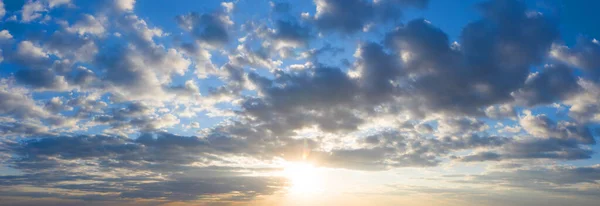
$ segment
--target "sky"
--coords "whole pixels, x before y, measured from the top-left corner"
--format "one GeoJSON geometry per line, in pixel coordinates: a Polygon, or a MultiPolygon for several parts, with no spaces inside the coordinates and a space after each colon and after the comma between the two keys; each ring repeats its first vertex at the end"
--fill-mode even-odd
{"type": "Polygon", "coordinates": [[[597,205],[600,197],[600,148],[597,143],[600,132],[600,30],[597,23],[600,1],[535,0],[229,0],[0,0],[0,205],[302,205],[529,206],[597,205]]]}

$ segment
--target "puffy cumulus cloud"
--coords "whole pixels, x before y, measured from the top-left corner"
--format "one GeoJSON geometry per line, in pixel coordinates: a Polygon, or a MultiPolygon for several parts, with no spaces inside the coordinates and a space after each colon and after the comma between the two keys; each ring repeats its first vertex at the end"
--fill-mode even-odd
{"type": "Polygon", "coordinates": [[[204,79],[211,75],[218,73],[215,65],[213,64],[211,59],[212,55],[208,50],[201,47],[197,45],[189,43],[183,43],[180,47],[181,52],[192,58],[195,69],[195,73],[199,78],[204,79]]]}
{"type": "MultiPolygon", "coordinates": [[[[27,0],[23,5],[21,11],[21,21],[24,23],[29,23],[41,19],[40,22],[45,22],[51,18],[48,14],[49,11],[57,7],[62,6],[73,6],[71,0],[27,0]]],[[[2,10],[2,17],[5,13],[4,7],[2,10]]]]}
{"type": "Polygon", "coordinates": [[[316,7],[316,13],[313,20],[317,27],[324,31],[339,31],[345,33],[352,33],[362,30],[367,24],[375,22],[383,23],[392,20],[394,20],[401,16],[401,12],[400,7],[411,6],[421,8],[426,6],[429,0],[393,0],[375,1],[353,0],[349,1],[337,0],[315,0],[316,7]]]}
{"type": "Polygon", "coordinates": [[[560,122],[556,123],[545,115],[533,115],[527,110],[524,115],[520,118],[519,122],[523,129],[532,135],[538,137],[558,138],[565,139],[572,139],[578,142],[586,144],[594,144],[595,140],[592,133],[588,127],[584,125],[580,125],[576,123],[566,122],[560,122]]]}
{"type": "Polygon", "coordinates": [[[180,15],[176,17],[176,21],[179,26],[183,29],[189,32],[199,43],[207,45],[211,47],[219,47],[223,46],[229,42],[231,37],[230,36],[229,28],[233,23],[225,13],[218,12],[212,13],[203,14],[197,13],[192,12],[184,15],[180,15]]]}
{"type": "MultiPolygon", "coordinates": [[[[32,98],[25,92],[16,88],[5,87],[1,87],[0,94],[2,97],[0,101],[0,110],[2,114],[8,116],[13,117],[19,119],[24,119],[33,118],[33,119],[46,117],[48,115],[46,111],[36,104],[32,98]]],[[[7,83],[4,80],[3,83],[7,83]]]]}
{"type": "MultiPolygon", "coordinates": [[[[139,53],[134,50],[124,49],[121,53],[114,56],[109,56],[101,57],[97,61],[107,63],[103,66],[107,69],[104,78],[108,85],[113,87],[112,91],[117,94],[130,99],[144,99],[164,97],[167,95],[163,89],[162,85],[168,83],[170,78],[169,73],[164,76],[156,71],[147,69],[148,68],[169,69],[176,68],[176,65],[163,65],[169,67],[155,67],[160,59],[153,59],[139,53]]],[[[175,62],[164,61],[165,59],[162,59],[163,63],[169,64],[175,62]]],[[[166,58],[166,56],[161,57],[166,58]]]]}
{"type": "Polygon", "coordinates": [[[576,45],[572,48],[562,45],[558,44],[554,44],[550,53],[551,56],[561,61],[574,66],[582,69],[591,75],[594,80],[598,80],[599,75],[598,70],[600,67],[600,62],[597,57],[600,53],[600,43],[595,39],[590,40],[582,37],[581,36],[578,40],[576,45]]]}
{"type": "Polygon", "coordinates": [[[164,36],[161,29],[149,27],[146,21],[139,19],[137,15],[130,14],[124,16],[117,21],[117,26],[122,28],[123,37],[130,41],[130,45],[126,47],[117,47],[114,52],[101,54],[96,56],[94,61],[97,65],[104,69],[105,72],[101,74],[106,87],[117,95],[131,99],[149,99],[160,98],[159,101],[172,95],[167,94],[164,88],[170,83],[174,75],[183,75],[188,70],[191,63],[179,50],[172,48],[165,48],[163,45],[155,43],[154,38],[164,36]]]}
{"type": "Polygon", "coordinates": [[[517,102],[522,102],[527,105],[547,104],[566,99],[570,96],[577,94],[580,88],[578,83],[570,68],[562,65],[548,65],[543,71],[530,74],[527,79],[524,86],[512,95],[517,99],[517,102]]]}
{"type": "Polygon", "coordinates": [[[487,117],[498,119],[501,118],[512,118],[516,117],[516,112],[513,106],[509,104],[504,104],[500,105],[496,105],[490,106],[484,110],[487,117]]]}
{"type": "Polygon", "coordinates": [[[404,69],[413,80],[410,92],[418,97],[420,106],[429,109],[466,113],[480,113],[481,106],[489,106],[494,104],[510,102],[512,100],[511,93],[523,86],[529,73],[529,67],[540,63],[546,55],[554,41],[558,36],[557,25],[548,18],[542,15],[528,15],[523,4],[516,1],[491,1],[480,5],[484,18],[469,24],[462,30],[460,48],[453,48],[444,32],[424,20],[415,20],[389,34],[386,42],[402,60],[404,69]]]}
{"type": "Polygon", "coordinates": [[[26,59],[37,60],[42,59],[46,59],[49,57],[47,53],[41,48],[35,45],[30,41],[23,41],[18,44],[17,51],[17,55],[22,58],[26,59]]]}
{"type": "Polygon", "coordinates": [[[2,85],[0,88],[0,95],[2,99],[0,102],[0,122],[2,125],[2,129],[3,137],[19,137],[53,132],[59,128],[70,128],[75,123],[73,119],[63,116],[59,114],[55,114],[44,108],[45,107],[34,100],[31,92],[24,88],[12,86],[15,82],[9,82],[6,80],[2,80],[2,85]]]}
{"type": "Polygon", "coordinates": [[[357,50],[354,55],[357,59],[354,65],[353,65],[358,75],[358,85],[363,88],[366,101],[372,101],[376,103],[383,101],[399,94],[399,89],[395,86],[398,79],[404,74],[400,66],[398,59],[389,54],[385,53],[382,46],[374,43],[368,43],[360,46],[357,50]]]}
{"type": "Polygon", "coordinates": [[[579,121],[584,122],[598,122],[600,119],[599,113],[600,111],[598,110],[600,102],[598,102],[598,98],[600,95],[599,91],[600,87],[595,83],[590,81],[584,80],[578,81],[579,85],[583,88],[582,92],[578,93],[565,101],[565,105],[566,104],[570,106],[569,111],[569,115],[579,121]]]}
{"type": "Polygon", "coordinates": [[[464,44],[459,51],[450,47],[447,34],[423,20],[414,20],[387,35],[385,44],[391,48],[394,53],[387,53],[382,46],[371,43],[361,44],[355,55],[357,60],[351,73],[346,73],[337,68],[318,66],[300,71],[275,71],[273,80],[250,73],[247,77],[259,93],[259,98],[249,98],[242,103],[243,114],[284,131],[315,125],[327,132],[349,131],[356,130],[364,121],[363,115],[372,115],[378,111],[406,111],[422,116],[432,112],[445,112],[467,114],[483,114],[483,109],[495,104],[513,101],[511,93],[524,85],[529,74],[529,67],[541,61],[550,48],[552,41],[557,37],[556,26],[545,17],[527,15],[523,5],[515,1],[502,1],[482,5],[485,19],[466,26],[462,36],[464,44]],[[506,52],[506,48],[518,48],[522,46],[532,48],[516,56],[514,52],[506,52]],[[484,37],[475,34],[482,32],[493,34],[484,36],[493,39],[479,39],[484,37]],[[515,19],[519,25],[508,22],[505,19],[515,19]],[[497,7],[510,9],[499,11],[497,7]],[[497,25],[492,27],[483,25],[497,25]]]}
{"type": "Polygon", "coordinates": [[[230,13],[235,9],[235,3],[233,2],[222,2],[221,5],[223,8],[225,12],[230,13]]]}
{"type": "Polygon", "coordinates": [[[245,100],[242,104],[246,114],[261,121],[268,122],[283,131],[299,128],[306,125],[315,124],[325,131],[350,130],[355,130],[362,120],[353,113],[350,106],[353,105],[357,89],[356,83],[346,74],[339,69],[335,68],[313,68],[315,69],[299,71],[295,74],[280,73],[274,81],[254,74],[250,74],[249,78],[263,96],[262,98],[252,98],[245,100]]]}
{"type": "Polygon", "coordinates": [[[70,5],[72,4],[71,0],[48,0],[48,6],[51,8],[58,6],[65,5],[70,5]]]}
{"type": "Polygon", "coordinates": [[[4,30],[0,31],[0,39],[3,43],[12,39],[13,39],[13,37],[8,30],[4,30]]]}
{"type": "Polygon", "coordinates": [[[37,19],[41,17],[42,17],[41,11],[42,12],[43,12],[47,9],[43,3],[43,1],[38,1],[28,0],[23,6],[21,13],[21,20],[24,22],[29,22],[37,19]]]}
{"type": "MultiPolygon", "coordinates": [[[[60,78],[71,78],[69,72],[75,63],[88,62],[97,54],[98,50],[94,40],[86,37],[81,37],[61,31],[56,31],[45,41],[40,41],[40,43],[35,43],[29,40],[25,40],[18,43],[15,50],[11,49],[6,49],[6,61],[17,64],[22,68],[17,74],[17,79],[23,80],[30,76],[34,76],[39,79],[44,80],[43,82],[58,82],[60,78]]],[[[38,86],[45,87],[51,85],[42,83],[36,84],[35,81],[22,81],[26,83],[31,82],[38,86]]],[[[55,85],[65,85],[63,84],[52,84],[55,85]]],[[[58,87],[49,87],[55,89],[58,87]]],[[[66,87],[60,87],[62,90],[66,87]]]]}
{"type": "Polygon", "coordinates": [[[137,0],[112,0],[113,5],[116,10],[121,11],[132,11],[134,8],[136,1],[137,0]]]}
{"type": "Polygon", "coordinates": [[[84,14],[81,19],[80,19],[71,26],[66,29],[67,31],[77,33],[80,35],[89,34],[100,36],[103,36],[105,32],[104,23],[102,18],[98,19],[92,15],[86,14],[84,14]]]}
{"type": "Polygon", "coordinates": [[[89,61],[95,56],[98,51],[94,41],[88,38],[81,38],[61,31],[57,31],[46,41],[41,45],[34,44],[32,41],[27,40],[19,42],[15,51],[11,51],[7,56],[7,61],[18,64],[22,68],[14,74],[15,78],[18,82],[32,87],[36,89],[47,90],[65,90],[81,84],[83,76],[79,73],[74,74],[70,73],[74,64],[89,61]],[[73,82],[73,85],[68,84],[73,82]]]}
{"type": "Polygon", "coordinates": [[[309,40],[311,36],[309,28],[301,26],[296,22],[280,20],[276,22],[276,29],[272,33],[272,37],[276,46],[275,47],[279,48],[289,46],[294,47],[307,46],[309,40]]]}
{"type": "Polygon", "coordinates": [[[81,36],[76,35],[67,31],[57,31],[50,36],[50,38],[42,46],[50,53],[63,60],[63,61],[67,60],[73,62],[88,62],[92,61],[94,57],[98,54],[98,47],[95,42],[93,38],[89,37],[81,36]]]}
{"type": "Polygon", "coordinates": [[[19,83],[30,86],[37,89],[58,90],[64,90],[68,88],[68,84],[63,76],[59,76],[55,74],[52,70],[41,69],[37,70],[30,70],[26,69],[24,70],[20,70],[15,74],[15,78],[19,83]]]}

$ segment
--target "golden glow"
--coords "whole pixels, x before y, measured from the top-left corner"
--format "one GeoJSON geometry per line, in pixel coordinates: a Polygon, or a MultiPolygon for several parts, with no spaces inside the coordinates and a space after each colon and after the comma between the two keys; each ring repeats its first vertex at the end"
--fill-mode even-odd
{"type": "Polygon", "coordinates": [[[321,183],[321,179],[319,177],[317,169],[313,165],[306,163],[286,163],[284,170],[284,176],[290,180],[291,184],[289,192],[293,194],[311,194],[318,193],[322,191],[321,183]]]}

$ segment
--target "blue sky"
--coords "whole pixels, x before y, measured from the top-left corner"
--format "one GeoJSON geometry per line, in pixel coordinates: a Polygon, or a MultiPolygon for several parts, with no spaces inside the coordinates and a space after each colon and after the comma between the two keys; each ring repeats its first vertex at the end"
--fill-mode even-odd
{"type": "Polygon", "coordinates": [[[534,0],[376,0],[237,1],[149,0],[0,0],[0,197],[6,205],[408,205],[596,205],[600,194],[600,148],[597,144],[600,115],[600,29],[595,22],[600,3],[592,1],[534,0]]]}

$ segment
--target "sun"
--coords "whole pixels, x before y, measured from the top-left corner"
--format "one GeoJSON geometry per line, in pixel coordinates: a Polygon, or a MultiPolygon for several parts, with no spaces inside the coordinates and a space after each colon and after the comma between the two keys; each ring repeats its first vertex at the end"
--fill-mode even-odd
{"type": "Polygon", "coordinates": [[[286,163],[283,172],[285,177],[289,179],[291,183],[291,186],[289,190],[290,193],[299,194],[306,194],[317,193],[322,190],[321,184],[321,180],[319,177],[317,169],[313,165],[306,163],[286,163]]]}

